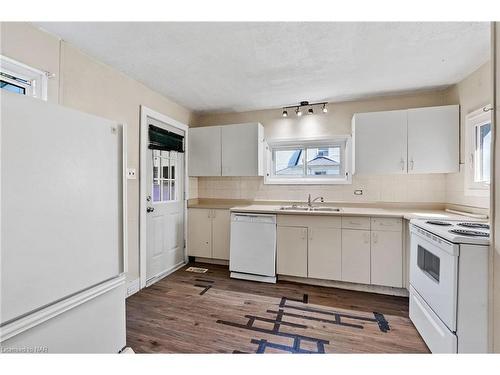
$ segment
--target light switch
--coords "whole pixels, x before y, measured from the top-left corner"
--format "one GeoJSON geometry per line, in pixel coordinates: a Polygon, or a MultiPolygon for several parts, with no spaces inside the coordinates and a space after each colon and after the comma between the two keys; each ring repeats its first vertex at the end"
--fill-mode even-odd
{"type": "Polygon", "coordinates": [[[128,168],[127,171],[127,179],[137,179],[136,170],[135,168],[128,168]]]}
{"type": "Polygon", "coordinates": [[[358,190],[354,190],[354,195],[363,195],[363,190],[361,189],[356,189],[358,190]]]}

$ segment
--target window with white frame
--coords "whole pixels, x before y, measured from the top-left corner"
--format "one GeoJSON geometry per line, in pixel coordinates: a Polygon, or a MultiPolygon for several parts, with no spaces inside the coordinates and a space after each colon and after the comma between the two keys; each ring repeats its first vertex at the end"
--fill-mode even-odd
{"type": "Polygon", "coordinates": [[[312,139],[282,140],[268,141],[266,153],[266,163],[267,167],[265,179],[265,184],[345,184],[351,182],[350,167],[350,136],[340,136],[329,139],[312,139]]]}
{"type": "Polygon", "coordinates": [[[47,74],[44,72],[7,57],[0,55],[0,89],[19,94],[47,100],[47,74]]]}
{"type": "Polygon", "coordinates": [[[471,113],[466,117],[465,130],[465,193],[468,195],[484,196],[489,194],[490,182],[491,152],[491,139],[492,135],[491,120],[491,111],[487,110],[490,106],[487,106],[471,113]]]}

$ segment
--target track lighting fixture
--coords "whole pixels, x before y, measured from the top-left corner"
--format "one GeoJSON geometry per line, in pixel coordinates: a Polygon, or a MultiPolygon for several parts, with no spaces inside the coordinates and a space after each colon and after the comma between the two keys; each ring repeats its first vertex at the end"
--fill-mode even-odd
{"type": "Polygon", "coordinates": [[[305,107],[309,107],[307,113],[310,115],[314,114],[314,106],[322,106],[320,110],[324,113],[328,112],[327,106],[326,108],[327,102],[310,103],[307,101],[302,101],[297,105],[295,105],[283,107],[282,116],[283,117],[288,117],[288,109],[295,109],[295,112],[298,117],[302,116],[303,113],[302,108],[305,107]]]}

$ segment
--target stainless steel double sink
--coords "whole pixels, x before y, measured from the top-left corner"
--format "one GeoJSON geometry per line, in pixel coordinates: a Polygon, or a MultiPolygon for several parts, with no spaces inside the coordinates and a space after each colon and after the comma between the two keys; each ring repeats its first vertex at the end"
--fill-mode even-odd
{"type": "Polygon", "coordinates": [[[341,210],[342,209],[336,207],[320,206],[308,206],[296,205],[292,205],[290,206],[281,206],[279,209],[283,211],[292,211],[313,212],[340,212],[341,210]]]}

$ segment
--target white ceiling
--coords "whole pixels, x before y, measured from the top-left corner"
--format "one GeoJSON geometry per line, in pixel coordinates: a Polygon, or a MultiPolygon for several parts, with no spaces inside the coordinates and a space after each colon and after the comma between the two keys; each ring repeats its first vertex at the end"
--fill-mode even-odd
{"type": "Polygon", "coordinates": [[[188,108],[199,112],[214,111],[240,111],[278,107],[297,103],[302,100],[317,101],[337,101],[361,98],[377,95],[446,86],[458,82],[488,60],[490,52],[489,23],[360,23],[171,23],[117,23],[107,22],[69,23],[36,23],[42,28],[75,45],[90,55],[116,68],[188,108]]]}

